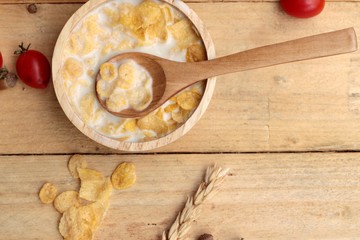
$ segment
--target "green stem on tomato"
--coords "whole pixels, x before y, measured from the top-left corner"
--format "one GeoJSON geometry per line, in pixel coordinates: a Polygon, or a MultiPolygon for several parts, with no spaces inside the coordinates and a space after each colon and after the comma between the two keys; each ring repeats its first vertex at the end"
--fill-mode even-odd
{"type": "Polygon", "coordinates": [[[18,50],[14,51],[15,56],[16,55],[19,55],[28,51],[31,45],[31,43],[25,48],[23,43],[22,41],[20,45],[18,45],[20,49],[21,50],[18,50]]]}
{"type": "Polygon", "coordinates": [[[0,67],[0,79],[2,79],[9,73],[6,67],[2,67],[1,69],[0,67]]]}

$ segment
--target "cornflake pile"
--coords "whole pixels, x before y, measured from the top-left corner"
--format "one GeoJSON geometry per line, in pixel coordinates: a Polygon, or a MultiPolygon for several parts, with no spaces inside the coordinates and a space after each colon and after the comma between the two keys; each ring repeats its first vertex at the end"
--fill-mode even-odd
{"type": "Polygon", "coordinates": [[[98,81],[96,88],[98,95],[105,103],[106,107],[113,112],[119,112],[125,109],[131,108],[137,111],[140,111],[146,108],[152,100],[152,79],[151,77],[145,68],[139,65],[135,61],[129,60],[117,66],[119,64],[112,62],[103,63],[100,67],[100,78],[98,81]]]}
{"type": "Polygon", "coordinates": [[[118,189],[123,189],[131,187],[136,182],[135,166],[131,163],[123,163],[119,164],[110,177],[105,177],[99,172],[93,169],[87,168],[87,161],[80,155],[73,155],[68,162],[68,168],[71,175],[75,178],[80,178],[81,184],[79,192],[75,191],[66,191],[57,195],[57,189],[53,184],[49,183],[44,184],[39,193],[40,201],[47,204],[52,203],[55,209],[62,214],[59,225],[59,233],[67,240],[89,240],[93,239],[94,231],[98,229],[109,207],[110,198],[113,188],[118,189]]]}
{"type": "Polygon", "coordinates": [[[205,47],[195,27],[187,17],[177,9],[164,2],[152,0],[134,1],[113,0],[100,5],[87,14],[73,29],[64,45],[63,56],[63,64],[60,68],[60,78],[64,82],[64,86],[72,106],[85,124],[102,134],[121,141],[134,142],[148,141],[159,138],[173,131],[183,124],[197,108],[204,93],[205,86],[204,82],[199,82],[184,90],[153,112],[143,118],[138,120],[116,117],[102,108],[95,95],[95,78],[99,71],[104,80],[97,86],[97,91],[105,101],[108,108],[114,112],[121,110],[127,106],[141,110],[148,105],[152,97],[151,87],[147,78],[142,76],[138,78],[133,77],[133,67],[130,63],[121,69],[117,66],[103,64],[116,55],[125,52],[143,52],[176,61],[185,62],[195,62],[207,59],[205,47]]]}

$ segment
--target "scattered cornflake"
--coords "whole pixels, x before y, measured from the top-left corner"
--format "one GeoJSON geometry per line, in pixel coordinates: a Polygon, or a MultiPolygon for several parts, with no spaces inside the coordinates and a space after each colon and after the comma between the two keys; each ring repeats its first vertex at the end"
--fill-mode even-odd
{"type": "Polygon", "coordinates": [[[65,191],[60,194],[56,197],[57,191],[55,186],[50,183],[45,183],[38,194],[42,203],[53,203],[54,208],[60,213],[62,213],[58,228],[61,235],[67,240],[92,240],[96,229],[98,229],[109,207],[110,199],[113,189],[113,185],[112,181],[114,178],[114,185],[119,189],[127,188],[134,184],[136,178],[135,171],[135,166],[131,163],[125,163],[121,164],[116,168],[111,177],[105,177],[99,172],[93,169],[87,168],[87,164],[82,155],[76,154],[70,158],[68,165],[70,174],[74,177],[74,172],[79,172],[76,176],[80,177],[81,183],[79,192],[73,190],[65,191]]]}
{"type": "Polygon", "coordinates": [[[76,169],[81,168],[87,168],[87,163],[83,156],[79,154],[76,154],[71,156],[68,162],[68,169],[71,175],[75,178],[79,178],[78,170],[76,169]]]}
{"type": "Polygon", "coordinates": [[[93,239],[93,231],[91,227],[91,223],[88,222],[82,215],[79,210],[79,207],[70,207],[69,209],[64,212],[60,220],[59,227],[59,231],[62,236],[67,240],[77,240],[81,239],[82,240],[89,240],[93,239]]]}
{"type": "Polygon", "coordinates": [[[64,192],[63,192],[56,197],[53,204],[54,204],[54,207],[58,212],[63,213],[71,207],[79,207],[80,205],[79,193],[75,191],[66,191],[64,192]]]}
{"type": "Polygon", "coordinates": [[[91,201],[96,201],[102,198],[102,194],[103,194],[105,190],[106,192],[108,187],[106,178],[99,172],[95,170],[86,168],[87,169],[79,168],[78,167],[78,171],[81,182],[81,185],[79,193],[80,193],[80,197],[86,200],[91,201]]]}
{"type": "Polygon", "coordinates": [[[135,165],[132,163],[125,162],[120,164],[119,164],[111,176],[111,180],[112,184],[115,189],[123,189],[131,187],[135,182],[136,180],[135,165]]]}
{"type": "Polygon", "coordinates": [[[55,185],[51,183],[45,183],[40,190],[39,195],[40,201],[46,204],[52,203],[54,200],[57,194],[57,189],[55,185]]]}

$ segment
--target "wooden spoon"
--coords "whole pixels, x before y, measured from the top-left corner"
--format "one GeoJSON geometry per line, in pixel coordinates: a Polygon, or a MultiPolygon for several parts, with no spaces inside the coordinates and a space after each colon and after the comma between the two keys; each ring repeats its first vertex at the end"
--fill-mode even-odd
{"type": "MultiPolygon", "coordinates": [[[[152,101],[147,108],[141,111],[137,111],[133,109],[126,109],[119,112],[113,112],[107,109],[105,102],[97,95],[100,104],[111,113],[118,116],[128,118],[138,118],[144,116],[157,108],[178,92],[192,84],[207,78],[224,74],[265,67],[279,64],[340,54],[351,52],[357,50],[357,39],[353,28],[349,28],[341,30],[307,37],[248,50],[230,55],[206,61],[189,63],[172,61],[148,54],[140,53],[123,53],[112,58],[107,62],[115,62],[123,60],[133,60],[146,69],[153,78],[153,82],[152,87],[153,97],[152,101]]],[[[96,83],[101,78],[98,72],[96,83]]]]}

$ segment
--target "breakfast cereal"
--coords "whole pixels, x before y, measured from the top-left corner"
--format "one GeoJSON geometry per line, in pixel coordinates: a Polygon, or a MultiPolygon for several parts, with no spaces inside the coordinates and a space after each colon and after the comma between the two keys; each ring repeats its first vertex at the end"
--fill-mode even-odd
{"type": "Polygon", "coordinates": [[[130,60],[119,63],[106,62],[100,66],[100,78],[97,83],[96,90],[99,96],[109,110],[113,112],[119,112],[122,110],[130,108],[140,111],[146,108],[152,100],[152,91],[151,86],[152,78],[146,70],[146,69],[135,62],[130,60]]]}
{"type": "Polygon", "coordinates": [[[51,183],[45,183],[40,190],[39,195],[39,199],[40,197],[41,202],[48,204],[53,202],[57,194],[57,189],[55,185],[51,183]]]}
{"type": "MultiPolygon", "coordinates": [[[[87,163],[85,159],[82,155],[76,154],[71,157],[68,163],[68,169],[71,175],[75,178],[80,176],[80,191],[71,190],[63,192],[57,196],[57,189],[52,183],[45,183],[40,190],[39,195],[41,202],[46,203],[53,203],[54,208],[62,215],[60,219],[58,229],[63,238],[69,240],[92,240],[95,232],[99,227],[109,207],[113,186],[118,189],[128,188],[134,184],[136,180],[135,165],[129,162],[120,164],[114,171],[111,177],[105,177],[99,172],[95,170],[87,168],[87,163]],[[78,171],[78,175],[74,176],[74,171],[78,171]]],[[[132,125],[132,121],[128,121],[129,125],[132,125]]]]}
{"type": "Polygon", "coordinates": [[[152,100],[152,81],[147,72],[142,70],[135,62],[131,61],[118,63],[107,61],[113,57],[123,52],[143,52],[176,61],[185,62],[190,62],[206,60],[206,51],[201,39],[190,20],[178,10],[167,3],[155,0],[114,0],[103,3],[91,11],[74,27],[65,43],[63,54],[64,63],[60,68],[61,77],[71,104],[83,122],[100,133],[114,139],[131,142],[137,142],[146,141],[162,137],[174,130],[186,121],[199,104],[204,91],[204,82],[199,82],[179,93],[177,97],[169,100],[156,110],[141,119],[131,120],[115,116],[103,108],[96,97],[95,90],[111,112],[118,112],[129,107],[139,111],[146,108],[152,100]],[[101,78],[95,86],[95,81],[98,72],[101,78]]]}
{"type": "Polygon", "coordinates": [[[54,204],[54,207],[58,212],[63,213],[68,209],[71,207],[75,206],[76,207],[80,206],[80,201],[78,192],[74,191],[67,191],[63,192],[56,197],[53,204],[54,204]]]}
{"type": "Polygon", "coordinates": [[[76,169],[81,168],[87,168],[87,163],[83,156],[79,154],[75,154],[69,159],[68,166],[69,171],[71,175],[75,178],[79,178],[78,170],[76,169]]]}
{"type": "Polygon", "coordinates": [[[78,168],[78,171],[81,182],[81,187],[79,193],[80,197],[83,199],[90,201],[96,201],[105,198],[110,195],[112,190],[110,181],[106,178],[99,172],[95,170],[86,168],[78,168]]]}
{"type": "Polygon", "coordinates": [[[125,162],[120,164],[119,164],[112,174],[111,177],[111,181],[112,183],[114,188],[119,189],[123,189],[131,187],[135,182],[136,180],[135,165],[131,163],[125,162]]]}

